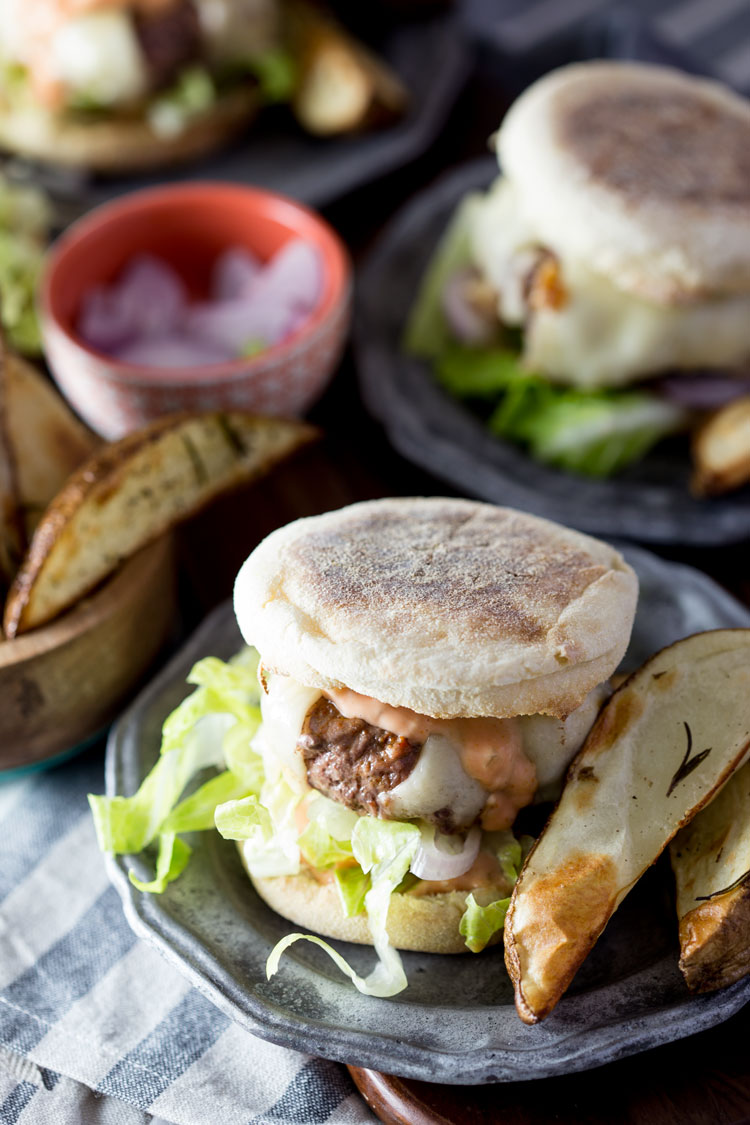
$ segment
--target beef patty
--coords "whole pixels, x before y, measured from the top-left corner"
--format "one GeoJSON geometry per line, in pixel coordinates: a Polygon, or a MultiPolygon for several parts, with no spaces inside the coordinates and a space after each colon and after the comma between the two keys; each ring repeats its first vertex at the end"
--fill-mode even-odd
{"type": "Polygon", "coordinates": [[[378,794],[392,789],[407,778],[416,764],[423,745],[369,724],[362,719],[344,717],[329,699],[322,697],[308,710],[298,742],[307,768],[308,784],[328,797],[361,814],[379,816],[378,794]]]}
{"type": "Polygon", "coordinates": [[[203,43],[198,12],[192,0],[177,0],[172,6],[156,12],[136,12],[135,17],[135,28],[147,67],[151,88],[160,88],[172,82],[183,67],[200,59],[203,51],[203,43]]]}

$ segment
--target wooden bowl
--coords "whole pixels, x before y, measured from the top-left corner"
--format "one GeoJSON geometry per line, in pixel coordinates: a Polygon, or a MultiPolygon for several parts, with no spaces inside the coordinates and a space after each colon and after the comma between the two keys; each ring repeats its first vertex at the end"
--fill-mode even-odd
{"type": "Polygon", "coordinates": [[[176,601],[172,544],[168,535],[149,545],[125,563],[113,577],[64,616],[46,626],[0,645],[0,771],[33,766],[67,751],[104,728],[112,720],[162,648],[175,618],[176,601]]]}

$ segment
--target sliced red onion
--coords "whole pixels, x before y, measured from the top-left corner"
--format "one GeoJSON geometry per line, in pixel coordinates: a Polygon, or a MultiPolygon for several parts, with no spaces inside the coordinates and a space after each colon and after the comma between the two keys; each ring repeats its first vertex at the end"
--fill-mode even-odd
{"type": "Polygon", "coordinates": [[[476,272],[468,267],[453,274],[444,287],[441,297],[441,308],[447,324],[455,338],[461,343],[469,345],[481,345],[489,342],[497,330],[497,319],[493,317],[492,320],[474,307],[467,297],[467,284],[477,276],[476,272]]]}
{"type": "Polygon", "coordinates": [[[242,247],[225,250],[214,265],[211,282],[212,299],[189,304],[186,287],[176,272],[167,264],[147,253],[134,256],[114,285],[93,287],[83,298],[77,327],[87,343],[127,362],[169,367],[191,366],[221,362],[272,347],[300,328],[322,296],[323,259],[315,246],[295,238],[282,247],[267,265],[242,247]]]}
{"type": "Polygon", "coordinates": [[[226,301],[241,297],[257,278],[263,268],[263,264],[257,256],[245,248],[235,247],[223,252],[215,262],[212,272],[210,291],[212,299],[219,301],[226,301]]]}
{"type": "Polygon", "coordinates": [[[114,354],[123,362],[167,368],[176,368],[221,363],[235,358],[236,353],[227,347],[205,341],[199,341],[183,336],[170,336],[162,338],[152,337],[135,341],[118,348],[114,354]]]}
{"type": "Polygon", "coordinates": [[[129,309],[124,305],[117,290],[103,286],[97,286],[87,291],[82,300],[78,323],[78,330],[84,341],[93,347],[110,353],[132,338],[134,331],[129,309]]]}
{"type": "Polygon", "coordinates": [[[247,347],[257,342],[266,347],[277,343],[287,335],[294,316],[294,311],[290,306],[262,295],[254,297],[222,302],[201,302],[194,305],[188,310],[185,320],[185,330],[194,340],[225,346],[236,356],[243,354],[247,347]]]}
{"type": "MultiPolygon", "coordinates": [[[[441,881],[453,879],[465,873],[473,865],[479,852],[481,837],[480,827],[472,827],[466,837],[460,850],[453,852],[446,851],[440,847],[441,837],[432,826],[424,826],[421,831],[421,840],[410,870],[419,878],[434,881],[441,881]]],[[[443,841],[454,837],[442,837],[443,841]]]]}
{"type": "Polygon", "coordinates": [[[323,267],[320,253],[314,245],[299,239],[293,239],[285,244],[274,256],[256,280],[248,294],[254,298],[260,298],[261,292],[267,301],[280,301],[286,306],[309,312],[319,303],[322,293],[323,267]]]}
{"type": "Polygon", "coordinates": [[[167,335],[175,328],[187,304],[187,293],[185,285],[177,273],[163,261],[151,255],[142,254],[134,257],[124,271],[114,288],[135,333],[140,336],[167,335]]]}
{"type": "Polygon", "coordinates": [[[738,398],[750,395],[750,371],[739,371],[735,374],[724,371],[717,370],[691,373],[686,372],[666,375],[645,384],[646,389],[651,389],[668,400],[691,409],[702,410],[717,410],[738,398]]]}

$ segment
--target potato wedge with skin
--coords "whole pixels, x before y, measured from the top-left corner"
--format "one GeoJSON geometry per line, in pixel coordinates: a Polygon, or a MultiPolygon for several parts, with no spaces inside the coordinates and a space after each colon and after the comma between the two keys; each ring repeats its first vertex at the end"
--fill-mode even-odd
{"type": "Polygon", "coordinates": [[[401,81],[390,68],[350,35],[330,16],[305,0],[289,0],[284,9],[286,36],[299,70],[299,80],[292,102],[292,108],[301,125],[313,135],[328,136],[355,131],[385,123],[403,113],[408,101],[408,94],[401,81]]]}
{"type": "Polygon", "coordinates": [[[718,795],[670,843],[670,857],[676,884],[681,954],[680,967],[689,988],[697,992],[711,991],[731,984],[750,973],[750,764],[746,764],[733,775],[718,795]]]}
{"type": "Polygon", "coordinates": [[[18,481],[18,472],[14,448],[10,440],[8,421],[8,362],[3,343],[0,338],[0,594],[4,593],[10,584],[21,560],[26,545],[21,508],[18,481]]]}
{"type": "Polygon", "coordinates": [[[514,985],[517,1011],[525,1023],[537,1023],[552,1011],[622,899],[683,825],[705,806],[747,755],[750,744],[750,630],[719,630],[698,634],[678,642],[654,656],[616,691],[602,710],[581,751],[571,765],[561,799],[528,856],[512,894],[504,931],[506,964],[514,985]]]}
{"type": "Polygon", "coordinates": [[[692,489],[699,496],[717,495],[737,488],[750,481],[750,395],[730,403],[709,418],[697,432],[693,442],[694,471],[692,481],[692,489]]]}
{"type": "Polygon", "coordinates": [[[49,507],[36,530],[26,558],[13,583],[5,608],[4,621],[6,635],[11,638],[49,621],[74,604],[135,551],[224,492],[270,470],[279,461],[317,437],[318,431],[303,422],[231,412],[172,416],[161,419],[115,443],[104,446],[77,470],[49,507]]]}
{"type": "Polygon", "coordinates": [[[6,415],[8,438],[15,459],[19,499],[27,535],[31,535],[47,506],[60,490],[70,475],[102,442],[75,415],[48,379],[27,361],[10,353],[6,363],[6,415]]]}

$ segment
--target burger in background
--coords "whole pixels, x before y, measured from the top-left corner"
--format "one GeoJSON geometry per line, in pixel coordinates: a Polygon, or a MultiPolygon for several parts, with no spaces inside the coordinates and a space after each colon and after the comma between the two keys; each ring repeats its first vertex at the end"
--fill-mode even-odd
{"type": "Polygon", "coordinates": [[[502,173],[486,193],[465,199],[425,278],[407,333],[407,348],[434,361],[438,378],[454,395],[486,404],[489,426],[497,435],[524,444],[537,459],[590,475],[609,475],[642,456],[655,442],[750,393],[750,103],[722,86],[665,68],[632,63],[592,62],[562,68],[537,82],[511,107],[496,137],[502,173]]]}
{"type": "Polygon", "coordinates": [[[112,172],[163,164],[200,155],[239,129],[257,110],[272,68],[278,71],[284,61],[279,52],[279,22],[276,0],[73,0],[2,0],[0,7],[0,38],[3,66],[0,111],[0,144],[21,156],[112,172]]]}
{"type": "Polygon", "coordinates": [[[221,145],[250,121],[264,103],[289,101],[302,127],[315,134],[332,135],[390,121],[403,111],[408,97],[399,79],[323,10],[305,0],[103,0],[0,0],[0,146],[25,157],[107,173],[139,170],[195,158],[221,145]]]}

